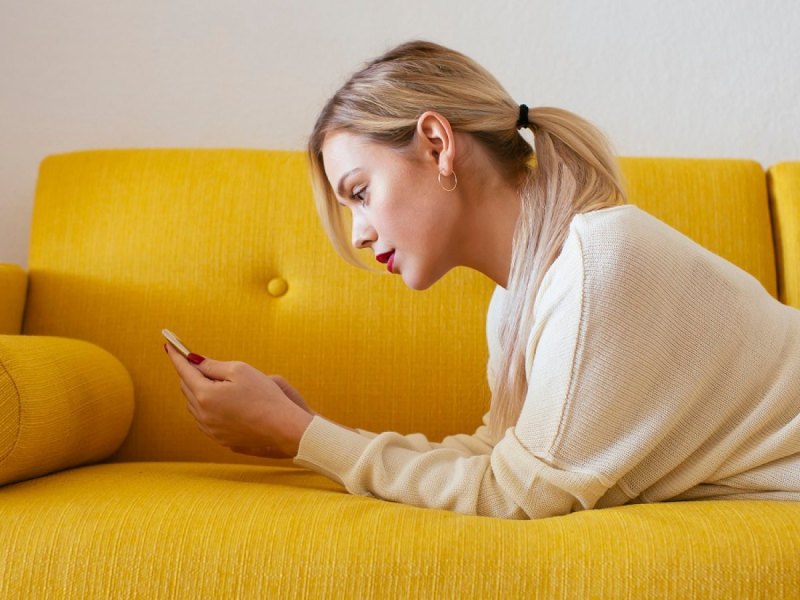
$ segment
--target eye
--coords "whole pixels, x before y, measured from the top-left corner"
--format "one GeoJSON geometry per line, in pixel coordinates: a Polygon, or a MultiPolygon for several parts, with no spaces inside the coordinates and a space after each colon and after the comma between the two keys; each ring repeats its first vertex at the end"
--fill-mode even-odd
{"type": "Polygon", "coordinates": [[[364,195],[367,189],[367,186],[365,186],[356,191],[355,190],[351,196],[352,200],[359,200],[363,208],[365,204],[365,199],[364,195]]]}

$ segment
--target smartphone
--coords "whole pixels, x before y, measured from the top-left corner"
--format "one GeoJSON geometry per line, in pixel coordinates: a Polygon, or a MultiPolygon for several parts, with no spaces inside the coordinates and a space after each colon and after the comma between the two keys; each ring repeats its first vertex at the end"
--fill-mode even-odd
{"type": "Polygon", "coordinates": [[[168,329],[162,329],[162,334],[175,349],[182,355],[187,359],[191,351],[175,334],[168,329]]]}

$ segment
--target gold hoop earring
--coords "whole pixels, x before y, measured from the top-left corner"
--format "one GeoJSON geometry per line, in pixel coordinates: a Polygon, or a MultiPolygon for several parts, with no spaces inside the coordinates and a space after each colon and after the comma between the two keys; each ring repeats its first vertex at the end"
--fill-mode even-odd
{"type": "Polygon", "coordinates": [[[440,187],[446,191],[451,192],[456,189],[457,185],[458,182],[456,173],[453,170],[453,175],[455,179],[455,182],[453,187],[448,189],[442,185],[441,179],[442,175],[442,171],[439,171],[438,178],[438,180],[440,187]]]}

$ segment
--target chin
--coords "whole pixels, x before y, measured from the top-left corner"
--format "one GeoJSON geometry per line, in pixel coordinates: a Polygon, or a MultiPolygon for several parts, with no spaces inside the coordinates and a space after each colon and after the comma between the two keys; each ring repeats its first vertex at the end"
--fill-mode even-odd
{"type": "Polygon", "coordinates": [[[446,269],[444,272],[438,273],[421,273],[411,270],[401,272],[400,275],[403,279],[406,286],[410,289],[418,291],[423,291],[428,289],[441,279],[450,269],[446,269]]]}
{"type": "Polygon", "coordinates": [[[417,291],[423,291],[428,289],[434,282],[428,282],[408,281],[404,276],[404,280],[408,288],[417,291]]]}

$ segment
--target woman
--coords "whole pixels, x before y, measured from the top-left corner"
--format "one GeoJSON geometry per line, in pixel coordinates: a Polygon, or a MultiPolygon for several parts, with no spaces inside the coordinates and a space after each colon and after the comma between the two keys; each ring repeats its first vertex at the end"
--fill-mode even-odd
{"type": "Polygon", "coordinates": [[[518,519],[537,518],[629,503],[708,498],[754,498],[800,500],[800,312],[778,302],[751,276],[626,201],[619,169],[604,136],[588,122],[565,110],[519,106],[486,70],[459,52],[417,40],[394,48],[353,75],[323,108],[308,143],[318,211],[331,241],[344,259],[361,266],[347,239],[340,206],[352,211],[352,246],[369,249],[410,287],[423,291],[459,264],[480,271],[497,283],[487,318],[491,407],[474,435],[455,435],[433,444],[420,434],[375,433],[346,428],[316,414],[284,379],[263,375],[248,365],[191,357],[194,367],[169,348],[191,411],[206,434],[234,450],[258,455],[290,457],[344,485],[351,493],[469,514],[518,519]],[[536,154],[520,132],[531,128],[536,154]]]}

